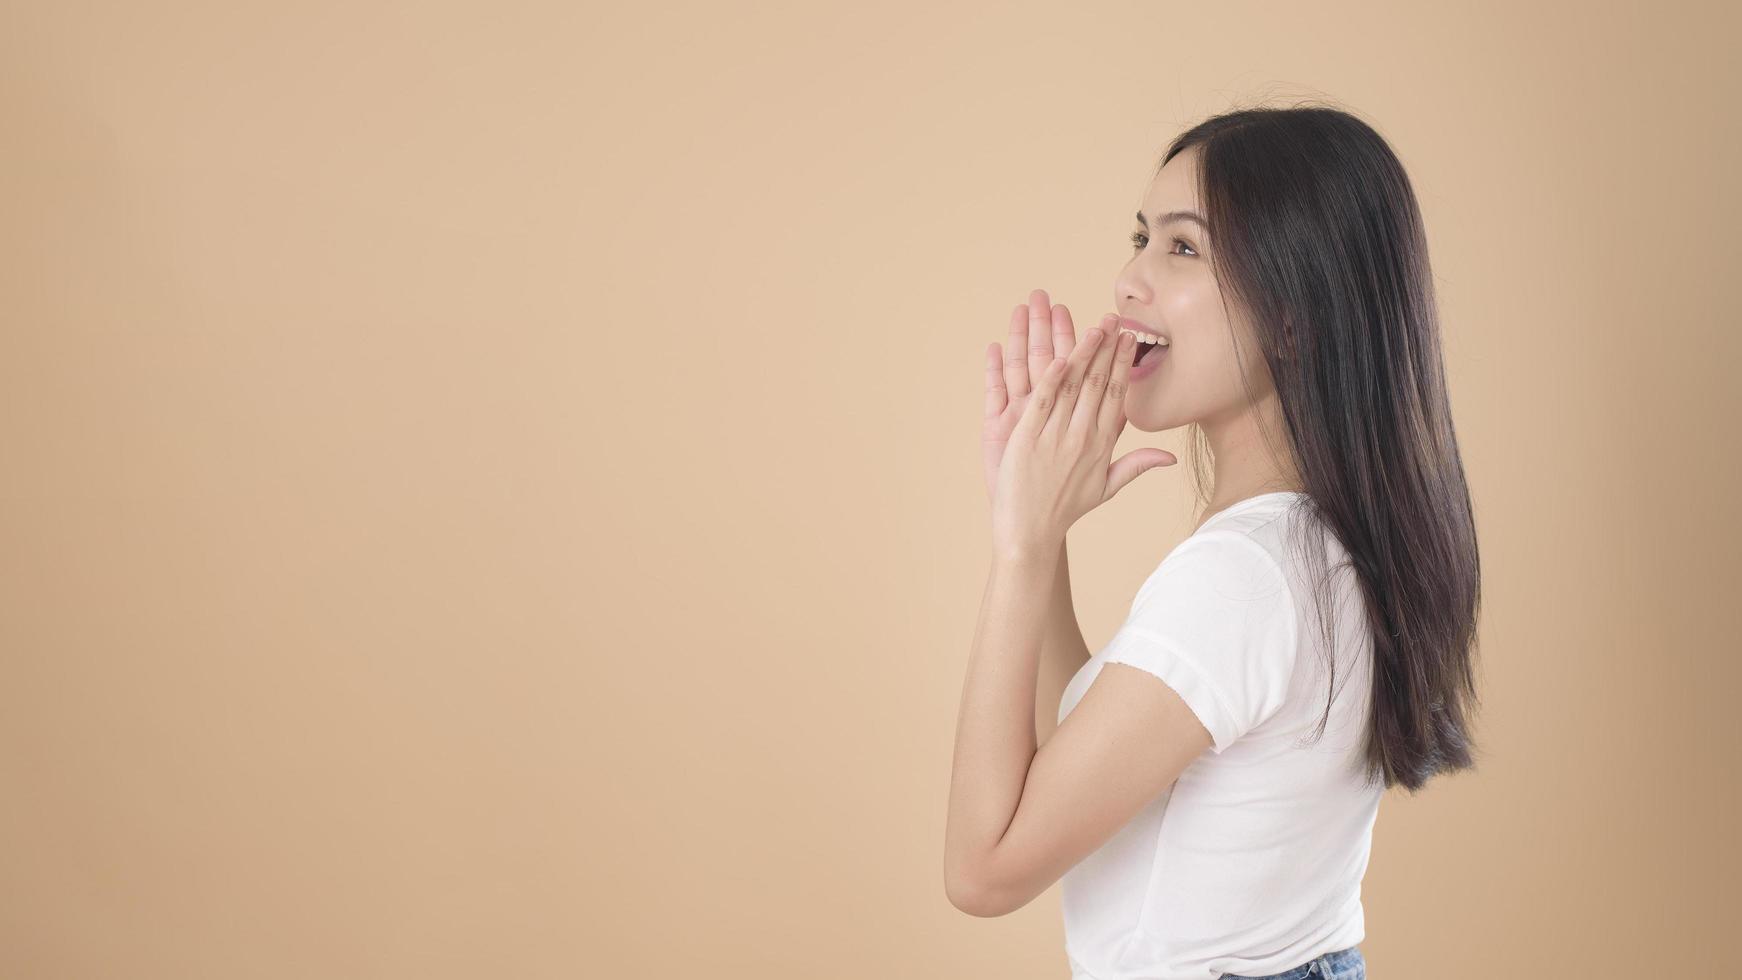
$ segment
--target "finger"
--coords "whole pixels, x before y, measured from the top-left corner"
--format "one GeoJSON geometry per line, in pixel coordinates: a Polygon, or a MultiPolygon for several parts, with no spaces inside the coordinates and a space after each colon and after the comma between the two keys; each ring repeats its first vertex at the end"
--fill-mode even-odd
{"type": "Polygon", "coordinates": [[[1127,336],[1116,329],[1116,317],[1108,315],[1103,317],[1099,328],[1105,335],[1090,361],[1072,414],[1068,421],[1068,429],[1075,436],[1087,439],[1096,431],[1108,388],[1115,354],[1121,353],[1121,342],[1127,336]]]}
{"type": "Polygon", "coordinates": [[[1118,331],[1120,346],[1112,361],[1112,369],[1096,430],[1103,432],[1111,432],[1115,440],[1126,419],[1124,400],[1129,389],[1128,376],[1135,360],[1137,344],[1134,337],[1125,331],[1118,331]]]}
{"type": "Polygon", "coordinates": [[[1048,419],[1049,426],[1063,432],[1068,431],[1081,391],[1085,376],[1089,371],[1092,361],[1106,342],[1105,320],[1102,327],[1091,328],[1067,359],[1067,367],[1064,375],[1061,379],[1054,409],[1048,419]]]}
{"type": "Polygon", "coordinates": [[[1057,358],[1044,369],[1036,379],[1036,386],[1029,396],[1021,417],[1013,433],[1013,439],[1018,434],[1030,440],[1045,427],[1058,397],[1059,387],[1069,367],[1066,358],[1057,358]]]}
{"type": "Polygon", "coordinates": [[[999,345],[993,342],[986,350],[986,392],[984,413],[987,419],[995,417],[1003,412],[1008,402],[1008,394],[1003,373],[1003,361],[999,345]]]}
{"type": "Polygon", "coordinates": [[[1076,347],[1076,342],[1073,320],[1067,308],[1062,304],[1054,304],[1053,311],[1052,346],[1056,356],[1064,356],[1076,347]]]}
{"type": "Polygon", "coordinates": [[[1034,289],[1029,295],[1027,307],[1027,336],[1026,340],[1028,372],[1031,380],[1041,376],[1056,356],[1063,356],[1065,352],[1055,352],[1052,342],[1052,332],[1050,301],[1044,289],[1034,289]]]}
{"type": "Polygon", "coordinates": [[[1031,390],[1027,350],[1028,344],[1028,309],[1026,304],[1017,304],[1013,308],[1010,316],[1008,334],[1002,359],[1002,366],[1006,389],[1011,397],[1020,398],[1026,396],[1031,390]]]}
{"type": "Polygon", "coordinates": [[[1110,465],[1103,503],[1113,496],[1143,473],[1155,468],[1175,464],[1177,460],[1172,453],[1160,449],[1146,448],[1132,451],[1110,465]]]}

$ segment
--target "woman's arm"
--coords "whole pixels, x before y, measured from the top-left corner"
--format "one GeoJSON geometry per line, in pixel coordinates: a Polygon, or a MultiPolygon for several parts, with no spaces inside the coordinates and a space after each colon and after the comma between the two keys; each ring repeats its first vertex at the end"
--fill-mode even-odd
{"type": "Polygon", "coordinates": [[[1058,711],[1065,687],[1091,655],[1083,635],[1075,612],[1069,574],[1067,547],[1061,543],[1048,602],[1047,622],[1044,628],[1035,713],[1037,745],[1044,746],[1056,730],[1058,711]]]}
{"type": "Polygon", "coordinates": [[[1043,632],[1049,613],[1058,559],[1000,554],[992,560],[959,704],[945,840],[945,889],[950,901],[959,908],[977,907],[980,899],[971,893],[983,876],[981,871],[1015,815],[1030,768],[1038,749],[1033,713],[1043,632]]]}
{"type": "Polygon", "coordinates": [[[945,895],[956,909],[980,917],[1001,916],[1024,906],[1107,841],[1212,745],[1214,738],[1202,717],[1232,738],[1239,732],[1212,710],[1218,688],[1201,685],[1167,635],[1172,616],[1128,633],[1124,661],[1100,672],[1068,718],[1041,749],[1030,716],[1048,597],[1057,581],[1057,562],[1008,555],[994,558],[988,578],[960,704],[950,788],[945,847],[945,895]],[[1180,693],[1171,677],[1190,680],[1180,693]]]}

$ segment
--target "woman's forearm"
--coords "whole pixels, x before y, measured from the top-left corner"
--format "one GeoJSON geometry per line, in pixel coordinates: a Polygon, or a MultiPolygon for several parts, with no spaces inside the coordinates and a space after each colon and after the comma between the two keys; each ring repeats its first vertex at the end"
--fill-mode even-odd
{"type": "Polygon", "coordinates": [[[1075,612],[1070,580],[1067,547],[1061,542],[1047,605],[1047,622],[1044,628],[1035,709],[1037,744],[1044,745],[1056,729],[1059,705],[1064,689],[1075,674],[1091,656],[1075,612]]]}
{"type": "Polygon", "coordinates": [[[945,860],[946,886],[953,897],[971,894],[982,869],[1014,817],[1037,747],[1034,719],[1038,666],[1057,565],[1056,556],[1043,559],[995,557],[988,576],[959,706],[946,831],[945,860]]]}

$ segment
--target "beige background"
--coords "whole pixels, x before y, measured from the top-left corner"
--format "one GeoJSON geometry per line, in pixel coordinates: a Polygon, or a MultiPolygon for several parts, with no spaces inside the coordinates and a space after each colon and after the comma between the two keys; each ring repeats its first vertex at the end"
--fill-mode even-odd
{"type": "MultiPolygon", "coordinates": [[[[1057,888],[1010,917],[974,920],[946,903],[940,864],[954,714],[986,567],[988,534],[977,444],[983,352],[1030,289],[1042,286],[1086,323],[1108,306],[1141,188],[1169,138],[1205,115],[1236,106],[1327,98],[1377,124],[1409,167],[1429,226],[1458,432],[1476,500],[1484,566],[1482,768],[1383,803],[1365,890],[1371,977],[1616,976],[1728,970],[1737,904],[1737,510],[1738,16],[1729,5],[1578,5],[880,4],[6,4],[0,34],[2,332],[0,336],[0,973],[9,978],[608,977],[1065,978],[1057,888]]],[[[1140,580],[1188,529],[1193,503],[1184,466],[1145,476],[1072,533],[1077,608],[1092,647],[1110,637],[1140,580]]],[[[1121,442],[1183,451],[1183,430],[1121,442]]]]}

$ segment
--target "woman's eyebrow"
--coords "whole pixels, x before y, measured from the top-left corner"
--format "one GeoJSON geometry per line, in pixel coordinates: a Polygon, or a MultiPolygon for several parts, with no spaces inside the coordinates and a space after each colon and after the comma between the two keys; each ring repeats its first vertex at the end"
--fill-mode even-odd
{"type": "MultiPolygon", "coordinates": [[[[1195,222],[1207,232],[1207,223],[1203,217],[1194,211],[1171,211],[1157,215],[1155,224],[1159,226],[1175,220],[1183,220],[1195,222]]],[[[1143,225],[1146,229],[1151,227],[1140,209],[1135,215],[1136,221],[1143,225]]]]}

